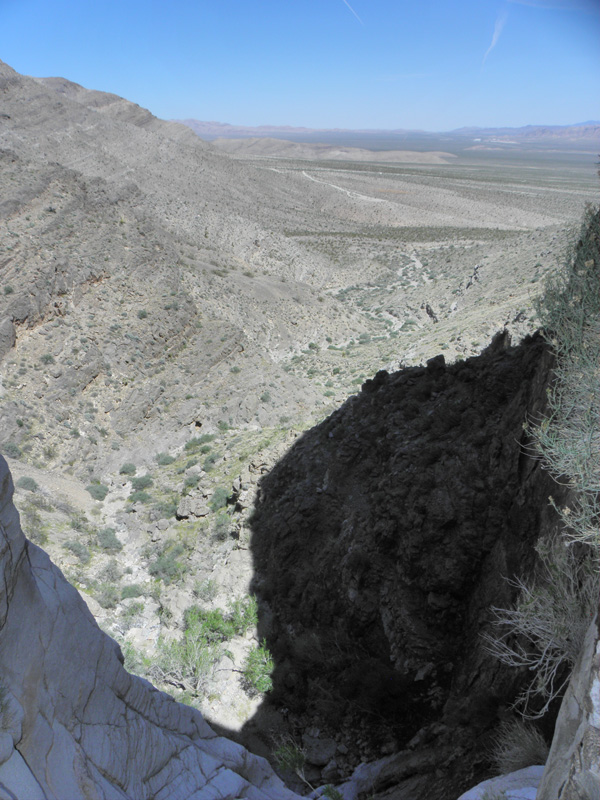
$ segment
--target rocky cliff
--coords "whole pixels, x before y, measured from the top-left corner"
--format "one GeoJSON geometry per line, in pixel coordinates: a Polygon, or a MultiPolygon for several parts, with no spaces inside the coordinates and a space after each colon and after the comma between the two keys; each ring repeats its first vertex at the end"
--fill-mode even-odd
{"type": "Polygon", "coordinates": [[[129,798],[141,799],[242,798],[289,800],[297,796],[286,789],[264,760],[214,733],[197,711],[178,704],[143,680],[124,671],[119,646],[100,630],[75,589],[70,586],[42,550],[25,540],[12,499],[12,480],[5,461],[0,458],[0,567],[2,574],[0,597],[0,799],[5,800],[47,800],[129,798]]]}
{"type": "Polygon", "coordinates": [[[554,525],[547,498],[558,491],[532,451],[523,422],[538,418],[544,407],[552,355],[538,335],[513,348],[501,333],[482,356],[446,367],[442,357],[392,375],[381,372],[324,423],[304,435],[270,474],[262,479],[253,526],[256,589],[270,609],[264,632],[277,661],[274,694],[302,730],[311,725],[335,737],[339,728],[352,733],[345,745],[363,760],[386,752],[395,754],[375,788],[385,797],[450,798],[486,775],[490,731],[506,716],[525,676],[498,663],[485,651],[479,634],[489,626],[489,606],[505,607],[514,598],[507,580],[532,568],[536,538],[554,525]]]}

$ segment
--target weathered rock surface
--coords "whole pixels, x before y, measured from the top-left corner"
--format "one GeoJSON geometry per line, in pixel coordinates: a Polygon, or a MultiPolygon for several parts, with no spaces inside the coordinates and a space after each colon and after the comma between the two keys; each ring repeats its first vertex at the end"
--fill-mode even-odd
{"type": "Polygon", "coordinates": [[[584,800],[600,797],[600,642],[598,632],[598,623],[595,619],[590,625],[579,660],[575,667],[558,716],[555,733],[542,781],[540,785],[537,800],[584,800]]]}
{"type": "Polygon", "coordinates": [[[531,454],[525,421],[542,413],[552,357],[539,335],[512,349],[501,334],[481,356],[446,367],[441,356],[424,366],[392,374],[380,373],[337,412],[299,439],[282,461],[261,482],[252,526],[257,590],[271,608],[272,620],[264,633],[275,656],[274,697],[304,724],[312,720],[324,733],[353,729],[364,761],[382,752],[398,751],[374,787],[380,797],[450,798],[489,775],[486,752],[490,733],[507,711],[527,675],[499,664],[485,651],[479,634],[489,625],[489,607],[511,604],[513,588],[503,578],[523,574],[535,559],[533,547],[541,532],[547,532],[556,524],[547,497],[558,489],[531,454]]]}
{"type": "Polygon", "coordinates": [[[265,761],[236,744],[216,735],[196,710],[178,704],[143,680],[130,675],[123,669],[119,646],[99,629],[76,590],[68,584],[43,551],[25,540],[12,499],[12,480],[5,461],[0,458],[0,566],[2,573],[0,600],[0,672],[1,676],[0,797],[4,800],[60,800],[124,798],[167,800],[178,798],[241,798],[289,800],[297,796],[285,788],[265,761]]]}

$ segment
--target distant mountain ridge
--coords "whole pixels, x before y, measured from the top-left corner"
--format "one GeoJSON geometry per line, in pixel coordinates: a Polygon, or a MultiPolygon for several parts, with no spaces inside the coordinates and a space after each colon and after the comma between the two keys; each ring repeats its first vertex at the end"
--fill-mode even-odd
{"type": "MultiPolygon", "coordinates": [[[[376,134],[437,136],[441,133],[414,129],[344,129],[340,128],[320,129],[305,127],[263,125],[254,127],[211,121],[204,121],[193,119],[173,120],[182,123],[190,128],[201,138],[211,139],[218,138],[270,137],[283,138],[286,134],[305,135],[326,134],[328,138],[334,133],[353,134],[376,134]]],[[[469,126],[445,132],[447,135],[491,138],[508,137],[521,141],[536,140],[600,140],[600,121],[587,121],[570,125],[529,125],[515,128],[509,127],[481,127],[469,126]]]]}

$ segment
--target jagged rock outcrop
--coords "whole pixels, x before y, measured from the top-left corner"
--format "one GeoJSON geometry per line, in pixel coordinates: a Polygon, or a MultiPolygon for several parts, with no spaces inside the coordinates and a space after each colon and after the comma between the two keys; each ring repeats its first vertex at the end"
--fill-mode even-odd
{"type": "Polygon", "coordinates": [[[12,500],[13,484],[6,462],[0,457],[0,567],[2,574],[0,597],[0,800],[58,800],[159,799],[241,798],[289,800],[297,796],[286,789],[265,760],[249,753],[243,747],[215,734],[197,711],[178,703],[146,682],[125,672],[119,646],[99,629],[81,598],[43,551],[24,538],[12,500]]]}
{"type": "Polygon", "coordinates": [[[527,675],[499,663],[486,652],[479,634],[490,625],[489,606],[507,607],[514,598],[514,589],[504,578],[523,574],[534,564],[536,539],[557,524],[547,498],[561,494],[534,454],[524,423],[543,413],[552,357],[539,334],[512,348],[501,333],[481,356],[446,367],[441,355],[423,367],[379,374],[326,421],[300,438],[281,462],[261,482],[252,525],[257,592],[270,607],[263,631],[275,656],[274,697],[302,728],[308,721],[320,727],[323,735],[340,728],[352,732],[353,742],[361,740],[357,756],[367,760],[387,752],[395,753],[374,787],[378,797],[451,798],[490,775],[486,751],[491,731],[506,714],[527,675]]]}

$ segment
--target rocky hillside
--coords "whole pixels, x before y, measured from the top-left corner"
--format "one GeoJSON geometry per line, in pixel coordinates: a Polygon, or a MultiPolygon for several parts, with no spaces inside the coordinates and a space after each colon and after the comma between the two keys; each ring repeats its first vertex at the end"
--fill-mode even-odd
{"type": "Polygon", "coordinates": [[[0,601],[0,712],[2,723],[0,758],[0,795],[6,799],[36,800],[156,798],[251,798],[255,800],[292,800],[296,795],[286,789],[264,760],[215,734],[197,711],[178,704],[146,682],[127,673],[123,667],[123,656],[117,644],[100,630],[75,589],[69,584],[43,551],[25,540],[12,501],[12,480],[5,461],[0,456],[0,567],[2,574],[0,601]]]}

